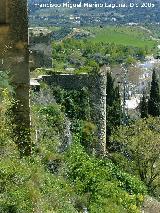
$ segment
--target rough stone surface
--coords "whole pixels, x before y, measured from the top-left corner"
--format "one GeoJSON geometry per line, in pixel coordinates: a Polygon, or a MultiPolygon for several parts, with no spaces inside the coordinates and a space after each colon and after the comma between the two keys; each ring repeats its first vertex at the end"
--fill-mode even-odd
{"type": "Polygon", "coordinates": [[[15,108],[16,121],[20,129],[22,126],[25,128],[29,128],[30,124],[29,111],[29,62],[28,39],[28,29],[27,6],[27,0],[1,0],[0,7],[0,66],[0,70],[9,70],[11,75],[12,82],[14,86],[16,97],[16,99],[19,103],[17,108],[15,108]],[[21,127],[20,126],[21,123],[21,127]]]}
{"type": "Polygon", "coordinates": [[[151,197],[147,196],[149,197],[146,197],[146,198],[143,205],[142,212],[143,213],[160,213],[160,202],[159,202],[155,199],[151,197]]]}
{"type": "Polygon", "coordinates": [[[97,126],[98,132],[98,141],[96,149],[97,154],[104,155],[105,155],[106,151],[106,75],[107,69],[102,70],[104,71],[96,75],[80,74],[79,75],[73,74],[59,74],[55,73],[54,75],[46,76],[42,76],[41,79],[48,84],[54,86],[59,86],[64,89],[69,90],[79,90],[83,88],[88,88],[90,96],[91,103],[92,109],[92,118],[94,122],[97,126]]]}

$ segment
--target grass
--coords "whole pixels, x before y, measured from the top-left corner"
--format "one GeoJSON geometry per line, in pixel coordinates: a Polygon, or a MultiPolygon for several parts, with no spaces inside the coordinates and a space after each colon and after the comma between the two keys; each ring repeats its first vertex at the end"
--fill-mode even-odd
{"type": "Polygon", "coordinates": [[[157,47],[157,42],[152,40],[151,38],[152,34],[146,30],[139,27],[133,27],[127,26],[121,27],[113,26],[110,26],[106,27],[102,27],[104,28],[96,27],[90,27],[86,29],[91,32],[94,36],[95,37],[90,38],[90,40],[96,43],[101,42],[113,43],[121,45],[129,46],[138,47],[142,48],[147,47],[150,49],[153,49],[156,45],[157,47]]]}

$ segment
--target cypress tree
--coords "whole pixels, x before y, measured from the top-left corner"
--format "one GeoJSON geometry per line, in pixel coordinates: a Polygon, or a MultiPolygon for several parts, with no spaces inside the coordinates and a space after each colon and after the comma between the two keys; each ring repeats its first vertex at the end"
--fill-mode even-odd
{"type": "Polygon", "coordinates": [[[147,118],[148,116],[148,104],[145,94],[143,94],[140,104],[140,110],[141,118],[147,118]]]}
{"type": "Polygon", "coordinates": [[[152,79],[150,93],[150,97],[148,103],[148,114],[154,117],[159,116],[160,114],[160,101],[159,86],[157,78],[155,69],[153,70],[152,79]]]}
{"type": "Polygon", "coordinates": [[[114,83],[114,79],[112,77],[110,72],[107,73],[107,77],[106,92],[106,101],[107,105],[112,106],[113,103],[115,99],[115,94],[114,83]]]}
{"type": "Polygon", "coordinates": [[[112,109],[113,113],[113,122],[112,122],[114,127],[119,126],[121,123],[122,114],[121,99],[120,95],[119,86],[117,86],[114,91],[114,101],[112,106],[113,110],[112,109]]]}
{"type": "Polygon", "coordinates": [[[119,91],[119,87],[114,87],[114,80],[111,75],[111,73],[107,73],[107,77],[106,94],[106,123],[107,129],[106,133],[107,135],[107,139],[109,142],[109,138],[111,134],[113,128],[114,128],[120,125],[121,121],[122,112],[121,105],[121,100],[119,91]]]}

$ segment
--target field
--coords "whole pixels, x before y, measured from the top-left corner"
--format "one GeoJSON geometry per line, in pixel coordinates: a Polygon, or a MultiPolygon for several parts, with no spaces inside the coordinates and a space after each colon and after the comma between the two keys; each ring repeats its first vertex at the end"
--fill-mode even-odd
{"type": "Polygon", "coordinates": [[[131,26],[117,27],[110,26],[106,27],[92,27],[84,28],[89,31],[93,36],[93,37],[89,39],[96,43],[101,42],[113,43],[128,46],[140,47],[142,48],[147,47],[150,49],[151,49],[157,46],[157,42],[152,39],[152,33],[148,30],[147,29],[135,26],[129,27],[131,26]]]}

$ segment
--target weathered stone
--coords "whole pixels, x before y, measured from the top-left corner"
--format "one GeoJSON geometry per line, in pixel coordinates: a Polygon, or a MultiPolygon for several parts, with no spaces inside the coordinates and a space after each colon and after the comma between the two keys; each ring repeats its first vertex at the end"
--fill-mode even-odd
{"type": "Polygon", "coordinates": [[[160,211],[160,202],[158,202],[155,198],[147,196],[144,201],[142,209],[142,213],[159,213],[160,211]]]}
{"type": "Polygon", "coordinates": [[[83,88],[88,88],[89,91],[92,108],[92,119],[95,124],[96,124],[98,132],[98,141],[96,149],[96,153],[99,155],[105,155],[106,153],[106,73],[108,68],[104,68],[99,74],[95,75],[81,74],[78,75],[74,74],[61,74],[55,73],[52,75],[48,75],[41,76],[41,80],[52,86],[59,86],[64,89],[69,90],[79,90],[83,88]]]}
{"type": "Polygon", "coordinates": [[[28,39],[28,29],[27,6],[27,0],[1,0],[0,3],[0,70],[9,70],[15,91],[15,98],[17,101],[17,105],[14,109],[15,119],[16,126],[17,142],[21,151],[25,154],[29,154],[31,150],[30,146],[28,146],[27,140],[29,140],[29,128],[30,124],[29,111],[29,62],[28,39]]]}

